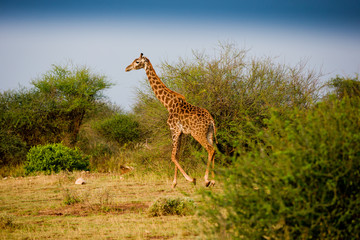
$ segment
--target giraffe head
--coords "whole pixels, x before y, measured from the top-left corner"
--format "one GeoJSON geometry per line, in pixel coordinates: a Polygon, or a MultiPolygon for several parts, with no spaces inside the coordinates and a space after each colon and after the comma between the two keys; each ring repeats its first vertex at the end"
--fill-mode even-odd
{"type": "Polygon", "coordinates": [[[149,60],[145,57],[143,57],[143,53],[141,53],[139,58],[136,58],[130,65],[126,67],[125,71],[127,72],[133,70],[138,70],[142,68],[145,68],[145,63],[149,62],[149,60]]]}

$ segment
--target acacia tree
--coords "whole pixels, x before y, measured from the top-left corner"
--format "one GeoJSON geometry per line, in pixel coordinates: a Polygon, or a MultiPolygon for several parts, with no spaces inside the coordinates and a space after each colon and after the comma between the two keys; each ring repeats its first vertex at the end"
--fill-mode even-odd
{"type": "Polygon", "coordinates": [[[96,108],[102,105],[104,96],[102,94],[103,91],[113,85],[102,75],[92,73],[88,67],[62,66],[53,65],[51,69],[37,79],[32,81],[33,87],[28,89],[24,88],[0,92],[0,166],[21,164],[25,159],[27,151],[33,146],[62,142],[67,145],[73,146],[77,143],[79,131],[85,116],[90,116],[96,112],[96,108]]]}
{"type": "Polygon", "coordinates": [[[67,133],[69,137],[69,144],[74,146],[77,141],[80,128],[84,118],[85,114],[95,106],[95,102],[103,98],[102,91],[113,85],[109,82],[104,75],[98,75],[91,72],[90,69],[84,66],[80,67],[74,67],[53,65],[51,70],[32,82],[40,96],[43,100],[41,104],[41,110],[50,113],[50,116],[62,121],[65,125],[63,131],[67,133]]]}

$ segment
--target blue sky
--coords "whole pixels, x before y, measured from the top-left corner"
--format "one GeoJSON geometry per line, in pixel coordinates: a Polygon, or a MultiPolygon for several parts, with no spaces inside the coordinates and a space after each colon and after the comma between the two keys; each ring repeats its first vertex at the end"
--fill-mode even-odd
{"type": "Polygon", "coordinates": [[[70,61],[77,65],[88,65],[94,72],[107,75],[116,85],[106,93],[110,100],[126,109],[130,109],[135,97],[135,89],[146,75],[143,71],[124,73],[125,67],[143,51],[156,67],[163,61],[175,62],[181,57],[190,59],[192,50],[206,50],[211,54],[219,41],[235,42],[239,48],[250,49],[249,56],[260,57],[274,57],[279,63],[294,65],[304,59],[308,61],[308,67],[323,70],[325,80],[338,74],[352,76],[360,71],[360,1],[350,0],[335,1],[331,0],[314,0],[310,1],[284,0],[193,1],[148,1],[82,0],[78,1],[72,0],[34,0],[30,1],[20,0],[0,0],[0,90],[16,89],[20,86],[30,86],[30,81],[49,70],[52,64],[64,64],[70,61]]]}
{"type": "Polygon", "coordinates": [[[249,19],[249,18],[278,20],[291,19],[317,21],[322,20],[326,21],[349,22],[359,23],[360,3],[356,0],[314,0],[310,1],[290,0],[217,0],[195,1],[197,0],[169,1],[160,0],[150,1],[144,0],[130,1],[108,0],[34,0],[30,1],[24,0],[2,0],[0,13],[9,17],[14,16],[19,17],[35,15],[38,17],[63,17],[61,16],[84,17],[106,17],[110,16],[115,17],[157,17],[161,16],[165,18],[183,18],[184,16],[196,19],[201,18],[212,18],[249,19]]]}

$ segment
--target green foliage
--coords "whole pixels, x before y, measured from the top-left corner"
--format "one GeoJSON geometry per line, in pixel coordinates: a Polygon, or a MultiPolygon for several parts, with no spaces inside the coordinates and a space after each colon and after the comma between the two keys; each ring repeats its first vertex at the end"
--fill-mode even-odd
{"type": "Polygon", "coordinates": [[[48,114],[48,112],[42,110],[41,105],[43,100],[37,92],[33,90],[27,90],[22,88],[16,91],[6,91],[0,94],[0,128],[2,156],[3,163],[15,165],[24,161],[28,148],[34,145],[45,143],[45,138],[48,141],[57,141],[60,134],[58,130],[61,123],[55,116],[48,114]],[[54,124],[48,124],[51,120],[54,124]]]}
{"type": "Polygon", "coordinates": [[[265,122],[268,127],[257,134],[263,139],[262,143],[254,143],[251,152],[241,152],[236,156],[232,157],[233,165],[228,169],[219,172],[224,183],[223,193],[204,192],[204,198],[208,204],[203,212],[211,224],[208,232],[209,238],[246,239],[358,239],[360,235],[360,223],[356,220],[360,215],[360,126],[360,99],[345,97],[341,100],[332,98],[318,104],[314,108],[307,110],[296,108],[285,115],[281,114],[277,111],[273,111],[270,117],[265,122]]]}
{"type": "Polygon", "coordinates": [[[71,149],[61,144],[49,144],[47,145],[40,145],[32,147],[29,151],[27,155],[27,160],[25,168],[27,174],[34,172],[44,172],[47,174],[56,173],[62,170],[70,171],[77,170],[88,170],[89,164],[89,156],[82,156],[81,152],[77,148],[71,149]]]}
{"type": "Polygon", "coordinates": [[[328,84],[329,87],[331,87],[338,98],[343,98],[344,96],[355,97],[360,97],[360,84],[359,75],[355,75],[357,76],[353,78],[347,77],[342,77],[338,76],[330,81],[328,84]]]}
{"type": "Polygon", "coordinates": [[[108,118],[96,123],[97,124],[95,127],[105,138],[111,141],[115,141],[122,145],[128,144],[139,140],[141,136],[141,131],[139,127],[139,123],[135,119],[135,117],[129,114],[117,114],[108,118]]]}
{"type": "Polygon", "coordinates": [[[10,134],[0,129],[0,165],[1,167],[7,165],[15,165],[20,164],[21,160],[26,154],[26,144],[18,137],[10,134]]]}
{"type": "Polygon", "coordinates": [[[0,92],[0,165],[15,165],[23,163],[26,157],[26,153],[30,147],[38,145],[58,142],[62,142],[67,145],[73,145],[77,142],[79,130],[88,114],[93,113],[99,104],[99,100],[103,99],[102,91],[111,86],[104,76],[93,74],[87,67],[77,67],[59,66],[53,65],[51,70],[36,80],[32,81],[34,87],[29,89],[21,88],[17,90],[0,92]]]}
{"type": "Polygon", "coordinates": [[[57,115],[61,117],[66,123],[66,131],[69,135],[70,144],[74,145],[78,139],[78,134],[86,112],[92,109],[95,105],[95,101],[103,98],[102,93],[103,90],[109,88],[112,84],[107,81],[105,76],[98,75],[91,73],[90,69],[86,67],[74,67],[70,69],[66,65],[65,67],[53,65],[53,68],[45,74],[39,79],[31,82],[40,94],[49,100],[43,103],[42,108],[43,112],[48,110],[52,113],[55,108],[57,111],[57,115]]]}
{"type": "Polygon", "coordinates": [[[74,67],[70,70],[68,66],[61,66],[53,65],[53,68],[41,77],[40,79],[32,81],[32,83],[40,92],[52,97],[53,103],[57,103],[61,106],[65,106],[66,110],[70,112],[80,107],[81,108],[88,105],[92,101],[102,98],[101,91],[113,85],[105,80],[105,76],[98,75],[91,73],[90,69],[86,67],[74,67]]]}
{"type": "Polygon", "coordinates": [[[101,172],[122,172],[122,165],[128,165],[130,161],[133,162],[134,156],[139,155],[144,145],[141,141],[145,139],[143,129],[141,129],[137,119],[133,114],[124,112],[120,107],[107,103],[102,102],[96,104],[95,108],[90,112],[89,112],[79,133],[79,140],[76,145],[86,154],[91,156],[90,162],[92,170],[95,170],[101,172]]]}
{"type": "Polygon", "coordinates": [[[195,204],[193,200],[188,198],[169,198],[162,197],[158,199],[149,207],[148,212],[149,216],[155,217],[158,216],[179,215],[182,216],[190,215],[193,215],[195,211],[195,204]]]}

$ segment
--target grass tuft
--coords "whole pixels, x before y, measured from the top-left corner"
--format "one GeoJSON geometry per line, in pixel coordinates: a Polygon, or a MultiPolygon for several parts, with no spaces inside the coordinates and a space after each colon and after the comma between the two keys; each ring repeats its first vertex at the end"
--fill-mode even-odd
{"type": "Polygon", "coordinates": [[[15,226],[14,222],[13,217],[8,215],[9,214],[1,214],[0,217],[0,229],[13,229],[15,226]]]}
{"type": "Polygon", "coordinates": [[[77,203],[80,203],[82,200],[79,195],[75,192],[69,189],[65,189],[64,195],[64,199],[63,201],[65,205],[73,205],[77,203]]]}
{"type": "Polygon", "coordinates": [[[153,217],[160,216],[177,215],[181,216],[192,215],[195,213],[195,205],[194,200],[193,200],[189,198],[184,198],[176,197],[178,198],[166,197],[160,197],[149,207],[148,211],[148,215],[153,217]]]}

